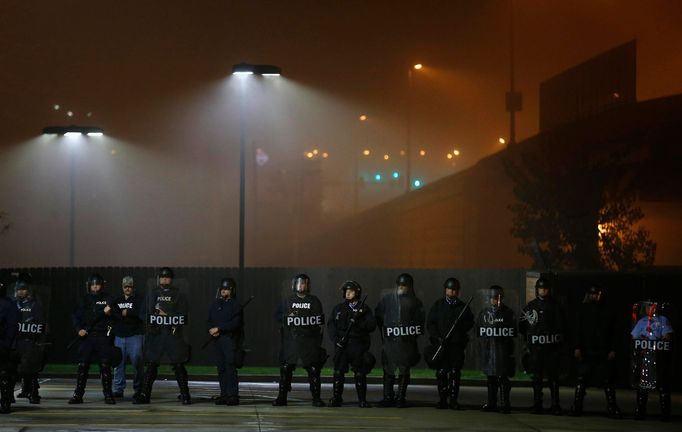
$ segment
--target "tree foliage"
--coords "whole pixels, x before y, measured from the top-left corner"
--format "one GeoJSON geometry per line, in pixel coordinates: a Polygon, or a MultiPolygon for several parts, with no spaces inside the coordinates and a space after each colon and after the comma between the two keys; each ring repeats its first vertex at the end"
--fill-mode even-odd
{"type": "Polygon", "coordinates": [[[636,224],[644,217],[641,209],[635,206],[634,178],[630,164],[625,162],[630,150],[626,145],[617,152],[590,152],[586,145],[575,145],[570,153],[565,151],[566,146],[557,146],[546,139],[535,147],[506,158],[505,163],[508,173],[514,182],[514,192],[518,202],[510,206],[513,216],[512,234],[522,241],[518,250],[533,258],[537,268],[570,269],[601,269],[624,270],[652,264],[655,256],[655,245],[646,229],[636,224]]]}

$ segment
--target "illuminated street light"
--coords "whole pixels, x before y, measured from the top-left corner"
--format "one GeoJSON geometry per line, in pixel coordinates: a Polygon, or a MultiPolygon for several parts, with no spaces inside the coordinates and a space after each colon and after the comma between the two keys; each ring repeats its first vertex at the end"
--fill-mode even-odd
{"type": "Polygon", "coordinates": [[[362,154],[365,156],[369,156],[371,152],[370,151],[369,149],[364,149],[366,150],[363,150],[362,154]]]}
{"type": "Polygon", "coordinates": [[[319,152],[318,149],[313,149],[312,153],[315,155],[318,155],[319,152]]]}
{"type": "Polygon", "coordinates": [[[366,121],[368,118],[368,116],[363,114],[364,115],[360,115],[359,118],[360,121],[366,121]]]}
{"type": "Polygon", "coordinates": [[[393,179],[398,180],[400,176],[398,171],[394,171],[392,174],[393,179]]]}
{"type": "Polygon", "coordinates": [[[416,188],[419,188],[422,184],[421,180],[417,179],[416,178],[413,182],[413,186],[416,188]]]}
{"type": "Polygon", "coordinates": [[[389,154],[384,154],[383,159],[387,161],[391,158],[390,157],[389,154]]]}
{"type": "Polygon", "coordinates": [[[416,70],[421,70],[423,67],[423,65],[419,63],[417,64],[416,64],[412,67],[416,70]]]}
{"type": "Polygon", "coordinates": [[[450,153],[449,153],[446,155],[447,159],[452,159],[453,157],[454,156],[450,153]]]}
{"type": "MultiPolygon", "coordinates": [[[[240,199],[239,204],[239,263],[238,286],[244,288],[244,266],[245,228],[245,185],[246,181],[245,174],[246,169],[245,164],[246,145],[245,128],[245,107],[244,105],[246,97],[244,93],[244,86],[240,87],[240,98],[239,121],[240,127],[240,191],[239,195],[240,199]]],[[[257,75],[264,77],[277,77],[281,76],[281,68],[273,65],[257,65],[245,63],[240,63],[232,66],[232,74],[239,76],[257,75]]]]}
{"type": "Polygon", "coordinates": [[[498,143],[504,145],[506,142],[507,141],[503,138],[501,136],[498,140],[498,143]]]}
{"type": "Polygon", "coordinates": [[[327,158],[329,157],[329,154],[326,152],[325,151],[322,155],[322,157],[326,159],[327,158]]]}
{"type": "MultiPolygon", "coordinates": [[[[76,208],[75,201],[75,152],[72,151],[70,156],[69,171],[69,192],[70,196],[69,200],[69,267],[75,267],[75,212],[76,208]]],[[[86,126],[68,125],[70,126],[48,126],[42,129],[43,135],[56,135],[71,138],[84,136],[91,137],[100,137],[104,135],[102,127],[86,126]]]]}
{"type": "Polygon", "coordinates": [[[421,156],[425,156],[426,155],[426,151],[422,149],[422,150],[419,151],[419,155],[421,156]]]}
{"type": "Polygon", "coordinates": [[[315,155],[311,152],[307,152],[306,154],[305,152],[305,156],[310,159],[311,158],[315,157],[313,156],[315,155]]]}
{"type": "Polygon", "coordinates": [[[455,156],[459,156],[460,155],[460,151],[456,149],[453,151],[453,155],[455,156]]]}
{"type": "Polygon", "coordinates": [[[380,173],[376,173],[374,177],[377,182],[381,181],[382,177],[380,173]]]}

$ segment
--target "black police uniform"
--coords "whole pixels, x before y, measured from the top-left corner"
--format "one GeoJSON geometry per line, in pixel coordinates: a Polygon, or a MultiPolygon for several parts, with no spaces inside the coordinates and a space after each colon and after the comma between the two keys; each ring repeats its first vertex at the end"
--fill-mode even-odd
{"type": "Polygon", "coordinates": [[[220,332],[215,341],[216,363],[220,387],[220,396],[216,403],[220,404],[237,405],[239,401],[239,395],[237,365],[237,357],[240,346],[240,341],[243,330],[242,307],[236,298],[223,299],[218,296],[212,303],[209,309],[206,329],[217,327],[220,332]]]}
{"type": "Polygon", "coordinates": [[[5,296],[5,290],[0,283],[0,414],[4,414],[9,413],[13,398],[14,382],[14,376],[16,368],[16,362],[14,356],[14,345],[15,339],[18,329],[19,314],[15,305],[10,299],[5,296]]]}
{"type": "Polygon", "coordinates": [[[431,360],[441,342],[444,346],[432,366],[436,371],[437,385],[439,396],[437,407],[441,409],[446,408],[457,409],[462,367],[465,359],[465,350],[469,340],[468,333],[474,325],[474,317],[469,307],[459,298],[450,299],[445,297],[436,301],[431,307],[427,316],[426,324],[432,348],[424,353],[428,364],[431,360]],[[460,318],[447,341],[445,338],[458,316],[460,318]]]}
{"type": "Polygon", "coordinates": [[[571,415],[578,416],[582,414],[584,397],[588,386],[595,383],[603,385],[607,402],[607,411],[610,418],[621,418],[622,414],[616,403],[615,383],[616,379],[616,363],[614,359],[609,359],[609,352],[615,352],[618,340],[617,322],[614,316],[603,301],[590,301],[589,293],[596,294],[602,292],[595,288],[590,288],[584,302],[579,305],[574,326],[574,348],[581,351],[581,359],[577,359],[577,381],[571,415]]]}
{"type": "MultiPolygon", "coordinates": [[[[145,361],[147,365],[145,372],[141,389],[137,398],[133,400],[133,404],[148,404],[150,401],[153,384],[158,374],[158,370],[163,354],[167,355],[174,371],[180,392],[180,397],[182,404],[187,405],[191,404],[187,371],[184,364],[189,361],[190,347],[183,339],[183,330],[187,322],[188,303],[185,294],[178,288],[172,285],[160,285],[149,293],[147,304],[147,330],[145,342],[145,361]]],[[[168,271],[168,277],[173,278],[171,270],[164,267],[160,273],[159,277],[164,277],[164,271],[168,271]]]]}
{"type": "Polygon", "coordinates": [[[343,288],[344,298],[346,289],[356,289],[356,297],[354,303],[346,300],[336,305],[333,310],[327,325],[329,336],[335,346],[334,361],[333,396],[329,405],[333,407],[341,406],[343,389],[345,381],[345,374],[350,368],[354,373],[355,385],[358,396],[359,407],[370,407],[366,400],[367,384],[366,376],[372,369],[377,360],[369,351],[371,342],[370,335],[376,328],[376,321],[369,305],[361,304],[360,297],[361,291],[358,284],[354,283],[358,288],[346,283],[351,286],[343,288]]]}
{"type": "Polygon", "coordinates": [[[28,397],[30,404],[39,404],[41,399],[39,393],[38,373],[42,370],[44,363],[44,352],[43,345],[47,327],[46,317],[42,305],[30,294],[23,299],[16,297],[15,303],[20,316],[16,345],[17,352],[20,356],[17,372],[18,377],[22,380],[22,393],[17,397],[28,397]]]}
{"type": "Polygon", "coordinates": [[[412,276],[403,274],[398,277],[395,291],[384,295],[376,307],[375,312],[376,321],[382,333],[383,399],[379,404],[380,408],[394,406],[401,408],[407,407],[405,397],[410,378],[410,369],[416,365],[420,358],[418,347],[418,337],[424,333],[425,312],[421,300],[416,297],[414,293],[412,276]],[[404,294],[398,294],[398,286],[408,286],[408,291],[404,294]],[[396,369],[398,373],[398,393],[394,393],[394,385],[396,381],[396,369]]]}
{"type": "MultiPolygon", "coordinates": [[[[510,398],[511,384],[509,378],[515,375],[514,340],[517,333],[517,323],[513,311],[504,304],[493,305],[489,304],[479,313],[476,323],[479,340],[482,371],[487,377],[488,401],[483,407],[483,411],[498,411],[497,394],[499,387],[500,399],[499,411],[506,414],[510,412],[510,398]]],[[[490,289],[491,294],[501,292],[502,288],[495,286],[490,289]]]]}
{"type": "MultiPolygon", "coordinates": [[[[538,296],[527,304],[523,309],[519,322],[519,331],[526,338],[527,358],[526,370],[532,375],[534,397],[533,412],[540,415],[543,411],[543,380],[547,378],[551,396],[551,405],[550,412],[554,415],[561,415],[562,413],[559,403],[559,378],[561,363],[561,352],[565,336],[565,317],[560,304],[550,296],[543,298],[538,296]]],[[[544,286],[548,282],[543,282],[539,285],[544,286]]]]}
{"type": "MultiPolygon", "coordinates": [[[[320,374],[327,357],[326,351],[321,347],[325,319],[321,303],[317,297],[306,292],[303,297],[293,294],[278,306],[275,316],[276,321],[280,323],[281,346],[280,353],[280,378],[278,395],[273,405],[278,406],[287,405],[287,394],[290,389],[293,372],[299,362],[308,374],[313,406],[326,406],[320,397],[321,387],[321,381],[320,374]]],[[[298,279],[310,280],[306,275],[300,275],[294,278],[291,289],[295,289],[295,284],[298,279]]]]}
{"type": "Polygon", "coordinates": [[[76,333],[82,330],[87,330],[87,335],[81,338],[78,353],[78,360],[77,381],[73,396],[69,400],[69,404],[82,404],[90,366],[93,361],[99,362],[103,392],[106,404],[115,404],[112,392],[112,370],[113,342],[109,333],[111,326],[110,318],[105,314],[104,309],[111,305],[110,298],[101,290],[96,293],[90,292],[90,288],[95,281],[103,286],[104,280],[99,276],[92,276],[87,285],[88,293],[81,298],[72,316],[73,327],[76,333]]]}

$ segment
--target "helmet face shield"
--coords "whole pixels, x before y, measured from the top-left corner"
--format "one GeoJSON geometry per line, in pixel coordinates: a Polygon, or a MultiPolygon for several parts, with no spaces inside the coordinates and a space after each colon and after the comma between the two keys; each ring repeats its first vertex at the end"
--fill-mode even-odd
{"type": "Polygon", "coordinates": [[[307,275],[303,274],[299,274],[293,278],[292,283],[292,290],[294,293],[302,296],[310,292],[310,279],[307,275]]]}
{"type": "Polygon", "coordinates": [[[396,290],[398,295],[406,295],[414,293],[413,286],[414,288],[414,281],[411,275],[406,273],[402,273],[404,274],[400,274],[396,280],[396,290]]]}

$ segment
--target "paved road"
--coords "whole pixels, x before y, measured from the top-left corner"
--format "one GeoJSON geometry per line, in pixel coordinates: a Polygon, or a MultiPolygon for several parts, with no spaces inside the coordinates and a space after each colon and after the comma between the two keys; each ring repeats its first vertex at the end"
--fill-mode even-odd
{"type": "MultiPolygon", "coordinates": [[[[673,394],[673,423],[661,423],[658,419],[657,397],[652,397],[649,406],[652,416],[650,420],[640,422],[631,419],[635,394],[631,391],[619,391],[619,404],[628,418],[621,420],[610,420],[603,416],[605,405],[603,393],[596,389],[589,392],[586,402],[586,415],[581,418],[531,415],[527,409],[531,404],[531,389],[518,387],[511,392],[514,411],[511,415],[479,412],[478,408],[485,398],[485,389],[481,387],[463,387],[460,399],[465,408],[461,411],[437,410],[432,407],[436,395],[434,386],[412,385],[407,394],[412,406],[406,409],[361,409],[354,406],[355,390],[348,384],[345,390],[346,405],[341,408],[311,408],[307,384],[294,384],[289,407],[271,407],[270,402],[276,397],[276,383],[245,382],[240,385],[241,405],[236,407],[215,406],[210,398],[217,393],[217,382],[191,382],[190,385],[195,404],[183,407],[177,400],[177,388],[174,381],[159,381],[155,383],[151,405],[140,406],[131,404],[130,398],[126,397],[113,406],[104,405],[98,380],[90,379],[83,406],[72,406],[65,403],[73,390],[74,380],[50,379],[41,383],[42,404],[32,405],[22,398],[13,407],[13,414],[0,416],[0,431],[143,430],[190,430],[194,432],[220,430],[267,431],[366,430],[425,431],[453,430],[472,431],[504,430],[509,431],[619,431],[632,428],[642,431],[678,431],[682,409],[682,394],[673,394]]],[[[375,401],[381,398],[381,386],[370,384],[368,400],[375,401]]],[[[571,389],[562,388],[562,406],[567,409],[570,405],[571,389]]],[[[332,386],[324,384],[322,394],[329,398],[332,386]]]]}

